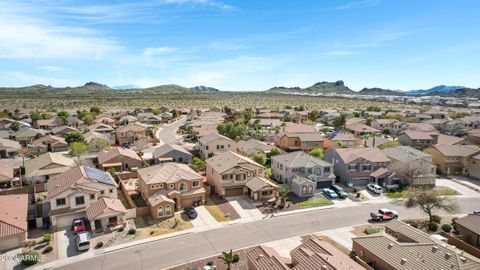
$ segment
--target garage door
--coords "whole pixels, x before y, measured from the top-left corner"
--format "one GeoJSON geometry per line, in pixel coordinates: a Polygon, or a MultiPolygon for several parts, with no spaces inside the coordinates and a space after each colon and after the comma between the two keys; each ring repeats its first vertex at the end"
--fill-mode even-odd
{"type": "Polygon", "coordinates": [[[235,188],[225,189],[225,197],[240,196],[244,195],[243,194],[243,187],[238,187],[240,188],[235,188]]]}
{"type": "Polygon", "coordinates": [[[327,180],[329,181],[318,181],[317,184],[317,189],[329,188],[333,184],[331,180],[327,180]]]}
{"type": "Polygon", "coordinates": [[[56,217],[56,224],[57,228],[67,227],[71,227],[73,219],[85,217],[83,218],[86,218],[86,214],[85,212],[81,212],[79,213],[72,214],[70,215],[60,216],[56,217]]]}
{"type": "Polygon", "coordinates": [[[1,251],[14,248],[20,247],[22,241],[20,236],[16,235],[17,236],[11,236],[7,238],[3,238],[0,242],[0,249],[1,251]]]}
{"type": "Polygon", "coordinates": [[[365,186],[370,182],[370,178],[356,178],[352,179],[353,181],[353,185],[356,186],[365,186]]]}
{"type": "Polygon", "coordinates": [[[193,202],[200,201],[202,201],[202,197],[200,196],[201,197],[190,198],[182,199],[182,207],[189,207],[193,206],[193,202]]]}

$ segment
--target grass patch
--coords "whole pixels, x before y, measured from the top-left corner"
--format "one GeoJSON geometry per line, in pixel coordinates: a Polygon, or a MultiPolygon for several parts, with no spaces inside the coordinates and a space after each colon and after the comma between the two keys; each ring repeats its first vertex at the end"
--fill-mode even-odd
{"type": "Polygon", "coordinates": [[[397,191],[395,192],[387,192],[386,195],[388,198],[402,198],[406,197],[407,193],[406,191],[397,191]]]}
{"type": "Polygon", "coordinates": [[[333,203],[331,201],[325,198],[321,198],[313,197],[304,201],[297,203],[298,206],[302,208],[314,207],[330,205],[333,203]]]}
{"type": "Polygon", "coordinates": [[[209,213],[214,217],[217,222],[223,222],[232,220],[229,218],[231,217],[225,216],[225,215],[220,209],[217,205],[213,204],[206,204],[208,205],[204,205],[204,206],[209,213]]]}
{"type": "Polygon", "coordinates": [[[366,229],[365,227],[364,233],[367,235],[375,234],[380,232],[380,228],[374,227],[367,227],[366,229]]]}
{"type": "Polygon", "coordinates": [[[434,189],[437,195],[442,196],[452,196],[458,195],[462,194],[458,192],[457,191],[447,187],[435,187],[435,189],[434,189]]]}

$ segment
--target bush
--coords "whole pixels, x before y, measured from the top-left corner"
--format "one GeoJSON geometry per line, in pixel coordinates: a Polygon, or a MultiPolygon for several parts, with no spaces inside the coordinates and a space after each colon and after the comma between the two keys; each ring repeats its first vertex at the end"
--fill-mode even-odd
{"type": "Polygon", "coordinates": [[[283,204],[279,204],[278,207],[280,209],[282,209],[286,206],[283,204]]]}
{"type": "Polygon", "coordinates": [[[365,229],[364,232],[365,234],[369,235],[373,234],[381,232],[380,231],[380,229],[378,228],[373,227],[369,227],[365,229]]]}
{"type": "Polygon", "coordinates": [[[441,227],[441,228],[444,232],[448,233],[452,230],[452,226],[449,224],[443,224],[441,227]]]}
{"type": "Polygon", "coordinates": [[[460,218],[456,217],[453,217],[452,220],[452,224],[451,222],[452,225],[457,223],[455,222],[460,218]]]}
{"type": "Polygon", "coordinates": [[[360,198],[361,195],[360,192],[357,192],[356,194],[356,198],[360,198]]]}
{"type": "Polygon", "coordinates": [[[214,264],[214,262],[212,261],[208,261],[206,265],[209,266],[213,266],[214,264]]]}
{"type": "Polygon", "coordinates": [[[136,229],[132,229],[134,228],[130,229],[129,228],[128,234],[130,235],[134,235],[136,233],[136,229]]]}
{"type": "Polygon", "coordinates": [[[236,263],[240,260],[240,256],[238,254],[234,254],[233,257],[232,263],[236,263]]]}
{"type": "Polygon", "coordinates": [[[432,222],[434,222],[438,224],[442,223],[441,222],[441,217],[437,215],[432,215],[432,222]]]}
{"type": "Polygon", "coordinates": [[[118,232],[123,232],[124,231],[124,227],[120,227],[118,230],[118,232]]]}
{"type": "Polygon", "coordinates": [[[47,233],[43,235],[43,241],[49,243],[51,240],[51,234],[47,233]]]}
{"type": "Polygon", "coordinates": [[[22,256],[22,263],[26,266],[30,266],[36,264],[39,260],[39,255],[37,252],[33,251],[31,251],[24,253],[22,256]]]}
{"type": "Polygon", "coordinates": [[[436,232],[438,229],[438,223],[434,222],[428,222],[427,225],[428,230],[432,232],[436,232]]]}
{"type": "Polygon", "coordinates": [[[354,187],[352,193],[357,193],[359,191],[355,188],[354,187]]]}
{"type": "Polygon", "coordinates": [[[98,242],[97,243],[95,246],[95,250],[96,249],[102,248],[104,244],[103,243],[102,241],[98,242]]]}
{"type": "Polygon", "coordinates": [[[53,249],[53,247],[51,246],[47,246],[43,251],[42,253],[45,254],[50,253],[53,249]]]}
{"type": "Polygon", "coordinates": [[[418,228],[418,223],[416,221],[412,220],[407,220],[409,221],[404,222],[415,228],[418,228]]]}

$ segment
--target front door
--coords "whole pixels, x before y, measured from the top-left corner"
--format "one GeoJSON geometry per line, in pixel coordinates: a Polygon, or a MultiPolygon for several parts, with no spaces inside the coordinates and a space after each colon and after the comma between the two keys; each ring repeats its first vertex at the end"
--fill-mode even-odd
{"type": "Polygon", "coordinates": [[[116,227],[117,225],[117,218],[115,215],[114,217],[110,217],[109,220],[109,226],[112,227],[116,227]]]}
{"type": "Polygon", "coordinates": [[[95,227],[95,231],[98,232],[103,232],[103,229],[101,220],[95,220],[94,223],[95,227]]]}

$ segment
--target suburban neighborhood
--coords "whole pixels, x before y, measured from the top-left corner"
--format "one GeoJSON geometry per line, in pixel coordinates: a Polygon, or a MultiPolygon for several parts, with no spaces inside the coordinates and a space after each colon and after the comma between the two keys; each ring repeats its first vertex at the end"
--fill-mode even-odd
{"type": "Polygon", "coordinates": [[[21,120],[13,113],[2,119],[1,200],[1,222],[5,225],[0,246],[5,254],[25,258],[21,260],[2,262],[2,269],[22,267],[62,268],[123,252],[131,247],[142,247],[193,235],[270,222],[288,223],[302,220],[312,214],[318,215],[327,227],[309,225],[304,229],[288,228],[288,237],[267,241],[251,238],[248,245],[226,245],[221,257],[186,257],[171,262],[163,260],[160,268],[183,269],[224,269],[227,265],[233,269],[424,269],[433,262],[438,263],[435,269],[476,269],[480,266],[479,231],[480,169],[477,165],[480,158],[476,126],[466,124],[480,120],[480,112],[469,111],[468,116],[458,116],[458,111],[447,107],[435,107],[435,113],[420,111],[425,115],[444,115],[445,124],[432,127],[431,119],[422,121],[408,115],[408,111],[384,111],[375,107],[364,110],[337,110],[333,118],[323,117],[333,112],[309,110],[305,107],[277,110],[262,108],[233,109],[226,107],[189,110],[165,109],[169,114],[142,109],[133,111],[92,108],[88,112],[95,124],[86,123],[81,111],[35,112],[23,114],[21,120]],[[321,213],[344,213],[352,210],[358,218],[329,225],[321,213]],[[464,135],[451,135],[451,129],[441,128],[452,121],[464,122],[464,135]],[[12,134],[20,132],[36,134],[31,140],[19,139],[12,134]],[[32,262],[25,259],[27,254],[39,254],[38,260],[32,262]],[[73,122],[61,122],[66,115],[73,122]],[[37,115],[52,121],[39,121],[37,115]]]}

